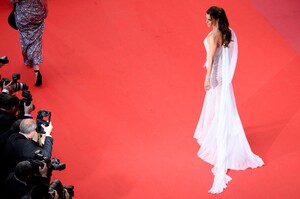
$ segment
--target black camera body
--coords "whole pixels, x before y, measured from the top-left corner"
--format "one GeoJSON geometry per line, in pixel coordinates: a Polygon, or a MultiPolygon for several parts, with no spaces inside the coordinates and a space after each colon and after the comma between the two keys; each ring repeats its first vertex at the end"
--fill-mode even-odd
{"type": "MultiPolygon", "coordinates": [[[[16,92],[22,90],[22,91],[27,90],[30,88],[25,84],[27,83],[22,82],[18,82],[18,79],[19,81],[21,77],[20,74],[16,73],[12,74],[12,83],[10,86],[13,91],[16,92]]],[[[0,83],[0,87],[3,88],[3,84],[8,85],[11,81],[9,78],[2,78],[0,83]]]]}
{"type": "Polygon", "coordinates": [[[16,73],[12,74],[12,80],[14,83],[18,81],[19,79],[20,81],[20,77],[21,77],[19,73],[16,73]]]}
{"type": "Polygon", "coordinates": [[[74,197],[74,187],[73,185],[67,186],[62,184],[60,180],[57,179],[55,180],[50,184],[49,188],[49,192],[52,193],[53,193],[55,189],[59,197],[59,199],[64,199],[64,189],[66,189],[70,196],[73,197],[74,197]]]}
{"type": "MultiPolygon", "coordinates": [[[[29,90],[23,90],[22,93],[22,97],[24,98],[20,99],[18,110],[19,108],[19,116],[22,117],[23,117],[25,112],[24,107],[24,103],[27,107],[28,106],[32,103],[32,96],[29,90]]],[[[33,106],[33,110],[35,109],[35,105],[31,105],[33,106]]]]}
{"type": "Polygon", "coordinates": [[[28,106],[32,103],[32,96],[30,91],[29,90],[26,90],[22,91],[22,97],[24,97],[20,100],[24,100],[23,101],[27,107],[28,106]]]}
{"type": "Polygon", "coordinates": [[[0,64],[5,64],[9,63],[9,60],[7,56],[1,56],[0,59],[0,64]]]}
{"type": "Polygon", "coordinates": [[[6,84],[5,85],[9,84],[11,80],[8,78],[4,78],[3,77],[2,82],[6,84]]]}
{"type": "Polygon", "coordinates": [[[42,126],[40,125],[43,125],[47,127],[48,126],[49,126],[51,119],[51,112],[46,110],[41,110],[39,111],[38,112],[37,117],[36,122],[37,120],[37,130],[35,130],[39,133],[44,134],[45,132],[42,126]]]}
{"type": "Polygon", "coordinates": [[[60,160],[56,158],[49,159],[49,158],[43,156],[42,152],[41,150],[37,150],[35,153],[35,159],[34,159],[30,161],[32,165],[34,173],[38,175],[39,175],[39,167],[43,168],[45,163],[48,168],[48,177],[52,176],[52,171],[54,170],[61,171],[65,169],[66,168],[66,164],[64,163],[60,163],[60,160]]]}
{"type": "MultiPolygon", "coordinates": [[[[3,88],[3,84],[7,85],[8,84],[10,83],[10,79],[6,78],[0,78],[0,88],[2,89],[3,88]]],[[[1,76],[0,75],[0,77],[1,77],[1,76]]]]}

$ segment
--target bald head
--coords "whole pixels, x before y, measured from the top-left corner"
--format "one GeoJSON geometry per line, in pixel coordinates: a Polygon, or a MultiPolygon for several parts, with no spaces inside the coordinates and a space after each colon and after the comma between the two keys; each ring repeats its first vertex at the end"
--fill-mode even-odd
{"type": "Polygon", "coordinates": [[[32,119],[23,119],[20,124],[20,132],[24,134],[28,134],[36,130],[37,126],[36,121],[32,119]]]}

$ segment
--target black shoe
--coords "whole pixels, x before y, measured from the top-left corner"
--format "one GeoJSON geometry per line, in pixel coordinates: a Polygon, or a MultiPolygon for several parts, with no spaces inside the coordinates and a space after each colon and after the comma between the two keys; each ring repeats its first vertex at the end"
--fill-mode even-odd
{"type": "Polygon", "coordinates": [[[36,79],[35,86],[41,86],[42,84],[42,76],[39,70],[36,70],[34,71],[36,75],[36,79]]]}

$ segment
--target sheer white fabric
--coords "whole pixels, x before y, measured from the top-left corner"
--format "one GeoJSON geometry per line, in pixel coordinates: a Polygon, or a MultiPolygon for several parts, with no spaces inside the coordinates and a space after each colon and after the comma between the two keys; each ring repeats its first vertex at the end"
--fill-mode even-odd
{"type": "MultiPolygon", "coordinates": [[[[212,171],[214,175],[214,181],[212,187],[208,192],[215,194],[220,193],[227,187],[227,183],[232,179],[226,174],[228,169],[237,170],[244,170],[248,168],[254,168],[262,166],[264,164],[261,158],[256,155],[252,152],[246,137],[236,106],[232,83],[231,84],[237,61],[238,51],[237,37],[232,29],[232,41],[230,43],[228,48],[222,47],[218,48],[215,54],[212,68],[211,79],[211,87],[206,93],[200,118],[195,132],[194,137],[201,146],[198,152],[198,156],[205,161],[213,165],[212,171]]],[[[209,52],[208,48],[207,37],[204,41],[204,43],[207,53],[209,52]]]]}

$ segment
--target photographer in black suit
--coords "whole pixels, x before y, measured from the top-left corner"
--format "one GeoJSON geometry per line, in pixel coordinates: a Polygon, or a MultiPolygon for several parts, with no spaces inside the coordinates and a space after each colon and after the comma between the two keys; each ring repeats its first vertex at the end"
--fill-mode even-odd
{"type": "Polygon", "coordinates": [[[37,150],[41,150],[42,154],[46,157],[50,158],[52,153],[53,137],[52,139],[51,134],[53,127],[50,121],[49,126],[45,127],[43,124],[42,126],[45,132],[41,138],[41,142],[45,144],[41,148],[38,143],[38,135],[36,131],[37,125],[35,120],[31,119],[23,119],[20,124],[20,132],[18,133],[12,134],[9,138],[6,143],[5,150],[5,158],[4,158],[6,165],[6,169],[9,173],[13,170],[18,162],[26,160],[35,158],[35,153],[37,150]]]}
{"type": "Polygon", "coordinates": [[[9,130],[12,125],[17,119],[17,115],[19,103],[19,98],[13,95],[7,94],[2,94],[1,92],[0,97],[0,135],[6,131],[9,130]]]}
{"type": "MultiPolygon", "coordinates": [[[[17,117],[17,112],[19,111],[18,106],[19,108],[19,98],[13,95],[0,93],[0,98],[0,159],[3,159],[4,157],[5,144],[6,144],[8,138],[14,133],[18,133],[19,131],[19,127],[20,121],[18,121],[19,118],[23,119],[24,118],[32,118],[30,113],[33,111],[33,106],[31,103],[28,107],[24,102],[24,115],[21,117],[17,117]]],[[[3,171],[0,171],[0,180],[2,179],[3,182],[3,177],[2,175],[3,171]]]]}
{"type": "MultiPolygon", "coordinates": [[[[0,135],[10,129],[13,123],[18,119],[17,114],[19,110],[20,101],[18,97],[14,95],[3,93],[1,93],[0,96],[0,135]]],[[[20,120],[21,119],[26,118],[32,118],[31,113],[34,109],[33,105],[31,104],[27,106],[24,103],[24,115],[19,115],[20,120]]]]}
{"type": "MultiPolygon", "coordinates": [[[[4,159],[5,149],[5,145],[8,139],[12,134],[20,132],[19,131],[19,127],[20,121],[17,120],[19,119],[28,118],[32,118],[31,113],[34,109],[34,107],[32,103],[29,105],[27,107],[25,103],[21,104],[24,108],[23,107],[23,112],[22,116],[20,113],[17,117],[17,113],[19,112],[20,102],[19,98],[14,95],[13,95],[6,93],[0,93],[0,159],[2,160],[4,159]]],[[[0,192],[3,188],[3,186],[4,180],[6,176],[6,171],[2,169],[0,171],[0,192]]],[[[7,86],[3,85],[3,89],[7,89],[7,86]]]]}
{"type": "Polygon", "coordinates": [[[13,172],[10,173],[5,182],[4,197],[7,198],[15,199],[20,198],[26,194],[31,190],[31,186],[30,182],[29,182],[33,175],[33,171],[31,163],[28,161],[23,161],[19,163],[18,163],[16,167],[13,172]]]}
{"type": "Polygon", "coordinates": [[[7,199],[19,199],[26,194],[27,194],[32,190],[33,186],[37,186],[42,185],[46,186],[48,189],[50,180],[47,175],[48,169],[48,168],[45,163],[44,166],[39,168],[39,176],[38,176],[34,173],[34,169],[30,161],[22,161],[17,164],[17,165],[14,170],[14,172],[11,172],[8,176],[5,182],[4,197],[7,199]]]}

